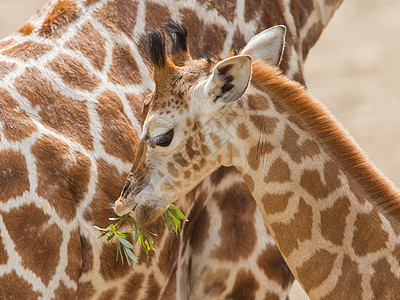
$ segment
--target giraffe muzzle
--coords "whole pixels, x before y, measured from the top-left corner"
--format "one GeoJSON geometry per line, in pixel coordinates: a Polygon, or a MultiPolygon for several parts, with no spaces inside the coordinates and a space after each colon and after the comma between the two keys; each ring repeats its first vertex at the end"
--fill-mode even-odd
{"type": "Polygon", "coordinates": [[[121,216],[127,214],[132,213],[138,205],[138,203],[133,199],[129,199],[129,197],[119,197],[116,201],[114,207],[114,212],[119,216],[121,216]]]}

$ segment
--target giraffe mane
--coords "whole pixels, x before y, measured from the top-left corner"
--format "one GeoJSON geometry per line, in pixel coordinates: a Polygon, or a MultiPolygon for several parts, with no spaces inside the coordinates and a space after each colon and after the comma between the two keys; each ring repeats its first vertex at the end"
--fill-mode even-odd
{"type": "Polygon", "coordinates": [[[252,83],[257,87],[264,91],[271,96],[271,100],[279,107],[284,107],[293,115],[297,116],[295,120],[301,127],[310,131],[317,139],[326,152],[332,156],[342,167],[342,171],[352,179],[357,187],[363,192],[367,200],[376,205],[389,220],[398,227],[400,227],[400,195],[392,183],[381,173],[377,170],[351,137],[347,133],[345,130],[327,110],[323,104],[311,97],[301,85],[295,82],[287,80],[280,72],[277,68],[268,66],[257,60],[253,65],[252,83]],[[283,99],[278,104],[277,99],[283,99]]]}

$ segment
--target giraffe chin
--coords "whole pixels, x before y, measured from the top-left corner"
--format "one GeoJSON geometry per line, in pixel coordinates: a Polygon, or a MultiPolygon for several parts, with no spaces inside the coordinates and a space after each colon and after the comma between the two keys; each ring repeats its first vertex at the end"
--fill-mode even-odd
{"type": "Polygon", "coordinates": [[[150,225],[156,221],[159,217],[161,217],[168,207],[168,204],[166,207],[163,205],[160,206],[158,203],[154,202],[148,202],[144,201],[137,204],[131,213],[132,217],[133,217],[138,225],[142,228],[146,227],[150,225]]]}

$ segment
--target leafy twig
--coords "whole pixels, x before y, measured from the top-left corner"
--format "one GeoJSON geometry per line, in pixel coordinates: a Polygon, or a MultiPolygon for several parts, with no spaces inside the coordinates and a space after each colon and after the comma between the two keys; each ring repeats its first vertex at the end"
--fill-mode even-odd
{"type": "MultiPolygon", "coordinates": [[[[97,226],[93,226],[97,229],[102,232],[98,237],[99,238],[106,236],[106,242],[112,241],[115,237],[117,240],[117,245],[116,262],[120,258],[123,265],[124,263],[124,257],[130,267],[134,270],[133,262],[138,263],[137,259],[132,251],[134,247],[126,238],[132,235],[130,232],[119,232],[120,228],[126,223],[130,224],[131,231],[134,232],[134,244],[137,242],[142,245],[143,251],[145,252],[148,262],[150,251],[155,250],[153,236],[157,236],[155,234],[143,229],[138,226],[133,218],[132,218],[127,214],[120,217],[109,218],[110,221],[117,221],[115,224],[111,224],[105,228],[101,228],[97,226]]],[[[164,211],[163,217],[170,232],[177,236],[181,229],[181,220],[188,221],[188,220],[177,207],[171,204],[165,212],[164,211]]]]}

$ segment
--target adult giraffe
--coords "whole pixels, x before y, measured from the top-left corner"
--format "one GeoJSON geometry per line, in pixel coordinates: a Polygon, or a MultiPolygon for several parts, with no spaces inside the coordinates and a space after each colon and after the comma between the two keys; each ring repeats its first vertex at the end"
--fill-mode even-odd
{"type": "Polygon", "coordinates": [[[264,227],[248,191],[237,174],[231,169],[221,169],[190,194],[181,206],[191,220],[184,229],[179,243],[165,231],[163,223],[159,222],[153,229],[160,235],[156,244],[160,252],[152,257],[150,265],[140,264],[134,273],[114,262],[114,246],[97,239],[93,225],[106,225],[112,213],[111,206],[118,195],[136,151],[137,133],[140,129],[142,94],[153,88],[147,61],[137,45],[146,28],[172,18],[184,22],[191,32],[189,44],[194,45],[201,41],[203,48],[192,47],[193,56],[208,55],[211,47],[218,54],[225,54],[232,47],[240,49],[251,36],[265,28],[278,23],[287,24],[289,31],[288,50],[282,65],[283,70],[290,76],[303,83],[302,62],[341,1],[237,1],[225,6],[222,2],[186,1],[157,1],[103,0],[71,1],[50,1],[37,15],[17,31],[0,42],[0,200],[2,204],[0,210],[0,298],[144,298],[149,299],[219,297],[241,297],[242,293],[259,298],[267,296],[285,298],[292,279],[264,227]],[[232,235],[230,224],[244,224],[247,218],[260,220],[256,234],[232,235]],[[237,199],[241,215],[228,212],[226,199],[237,199]],[[257,245],[261,254],[271,262],[257,266],[257,253],[251,254],[257,245]],[[216,249],[206,249],[203,245],[214,241],[216,249]],[[249,271],[250,267],[259,271],[256,277],[249,271]],[[268,280],[269,285],[260,285],[257,280],[268,280]],[[236,269],[225,268],[233,263],[237,265],[236,269]],[[235,244],[227,244],[226,237],[235,244]]]}
{"type": "Polygon", "coordinates": [[[165,53],[161,35],[150,31],[150,51],[155,68],[154,76],[156,87],[151,99],[141,135],[139,164],[128,179],[127,187],[114,205],[117,214],[131,213],[140,225],[147,226],[173,202],[189,191],[204,178],[221,166],[233,166],[238,169],[252,193],[267,226],[294,275],[313,299],[397,299],[400,295],[400,193],[372,164],[341,126],[319,101],[314,99],[297,83],[284,76],[277,70],[284,47],[285,26],[275,26],[253,37],[240,55],[221,60],[189,60],[178,68],[165,53]]]}

